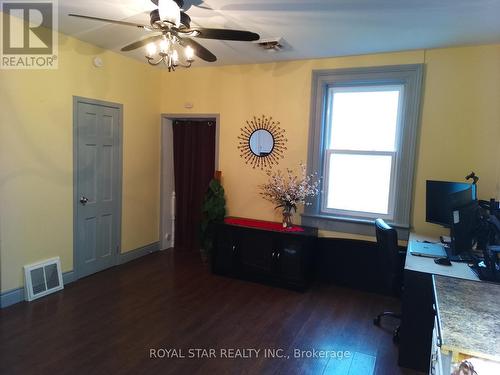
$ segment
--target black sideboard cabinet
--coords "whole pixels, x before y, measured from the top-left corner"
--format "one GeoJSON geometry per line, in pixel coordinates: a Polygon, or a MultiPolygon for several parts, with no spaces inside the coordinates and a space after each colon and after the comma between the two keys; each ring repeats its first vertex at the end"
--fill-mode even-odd
{"type": "Polygon", "coordinates": [[[312,278],[315,261],[315,250],[317,238],[317,228],[303,227],[303,232],[282,231],[224,223],[218,225],[212,259],[212,269],[215,274],[268,283],[297,290],[306,290],[312,278]]]}

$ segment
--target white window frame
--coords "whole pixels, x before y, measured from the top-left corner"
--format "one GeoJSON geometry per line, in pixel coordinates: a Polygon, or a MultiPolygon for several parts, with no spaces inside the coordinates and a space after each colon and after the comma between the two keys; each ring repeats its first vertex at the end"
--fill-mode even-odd
{"type": "Polygon", "coordinates": [[[369,218],[382,218],[386,220],[392,220],[394,217],[394,213],[396,194],[397,166],[397,154],[401,143],[399,139],[401,135],[401,105],[404,95],[404,86],[391,84],[387,85],[381,85],[362,84],[358,85],[343,87],[328,87],[326,106],[325,131],[326,138],[325,140],[324,159],[323,164],[324,166],[322,175],[325,182],[321,194],[321,212],[328,215],[332,215],[342,217],[369,218]],[[353,150],[329,148],[325,146],[331,138],[332,132],[331,113],[333,101],[333,94],[341,92],[368,92],[385,91],[399,91],[399,98],[397,111],[394,147],[394,151],[358,150],[353,150]],[[372,155],[391,156],[391,163],[390,186],[388,205],[388,213],[384,214],[367,211],[357,211],[327,208],[327,201],[330,187],[328,183],[329,179],[330,162],[332,154],[367,155],[372,155]]]}
{"type": "MultiPolygon", "coordinates": [[[[331,150],[327,148],[330,137],[327,121],[330,117],[330,97],[332,88],[339,90],[360,90],[365,91],[369,88],[382,87],[388,88],[402,87],[398,108],[398,122],[391,174],[391,192],[389,213],[386,215],[326,208],[326,198],[325,191],[328,187],[326,177],[321,180],[321,193],[306,207],[302,216],[302,224],[316,227],[320,229],[366,235],[374,235],[373,218],[380,217],[385,219],[396,228],[401,239],[409,238],[411,205],[413,196],[413,183],[420,111],[421,92],[424,64],[402,65],[330,70],[316,70],[312,72],[311,111],[308,154],[308,173],[318,172],[324,178],[330,153],[350,152],[353,150],[331,150]]],[[[363,152],[355,151],[358,155],[363,152]]]]}

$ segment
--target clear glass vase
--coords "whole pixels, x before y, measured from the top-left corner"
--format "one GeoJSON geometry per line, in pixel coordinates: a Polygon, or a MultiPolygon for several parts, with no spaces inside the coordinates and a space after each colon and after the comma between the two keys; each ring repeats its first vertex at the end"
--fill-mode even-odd
{"type": "Polygon", "coordinates": [[[282,215],[282,222],[283,228],[289,228],[293,226],[292,219],[293,214],[292,213],[292,206],[285,205],[283,208],[282,215]]]}

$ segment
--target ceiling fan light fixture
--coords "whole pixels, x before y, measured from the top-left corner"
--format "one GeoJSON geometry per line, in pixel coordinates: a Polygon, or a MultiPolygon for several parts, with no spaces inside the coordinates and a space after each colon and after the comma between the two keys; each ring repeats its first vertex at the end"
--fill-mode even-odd
{"type": "Polygon", "coordinates": [[[153,42],[146,45],[146,59],[149,64],[155,66],[164,63],[168,69],[168,71],[175,71],[177,67],[190,68],[194,60],[195,50],[190,46],[185,46],[179,43],[179,39],[168,31],[167,33],[160,36],[155,40],[159,40],[158,46],[153,42]],[[180,48],[183,52],[182,59],[179,53],[180,48]]]}
{"type": "Polygon", "coordinates": [[[175,1],[171,0],[158,0],[158,8],[159,14],[161,21],[170,23],[176,27],[179,27],[181,22],[181,11],[179,5],[175,1]]]}
{"type": "Polygon", "coordinates": [[[158,7],[150,12],[150,26],[124,21],[74,14],[69,14],[69,16],[133,27],[154,32],[155,34],[129,44],[120,49],[125,53],[145,46],[145,55],[147,62],[151,65],[165,64],[169,71],[174,71],[178,67],[190,68],[194,60],[194,55],[207,62],[217,62],[217,57],[201,44],[192,39],[192,37],[225,41],[238,41],[245,42],[254,41],[260,38],[258,34],[249,31],[239,30],[208,28],[197,27],[191,30],[191,18],[183,11],[184,0],[150,0],[158,7]]]}

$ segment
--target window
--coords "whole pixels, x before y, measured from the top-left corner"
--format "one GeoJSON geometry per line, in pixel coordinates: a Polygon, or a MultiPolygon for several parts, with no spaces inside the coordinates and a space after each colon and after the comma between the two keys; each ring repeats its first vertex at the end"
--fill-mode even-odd
{"type": "Polygon", "coordinates": [[[408,229],[412,188],[416,133],[418,121],[420,90],[422,67],[417,65],[325,71],[313,72],[313,94],[311,114],[310,147],[308,165],[311,172],[318,171],[322,176],[322,192],[313,205],[308,207],[303,217],[303,224],[317,226],[323,229],[337,230],[365,234],[371,233],[373,219],[380,216],[398,228],[408,229]]]}
{"type": "Polygon", "coordinates": [[[392,218],[394,206],[394,188],[396,145],[396,133],[399,126],[399,101],[402,91],[402,86],[365,86],[334,88],[328,88],[326,131],[328,138],[325,146],[324,161],[323,211],[343,215],[392,218]]]}

